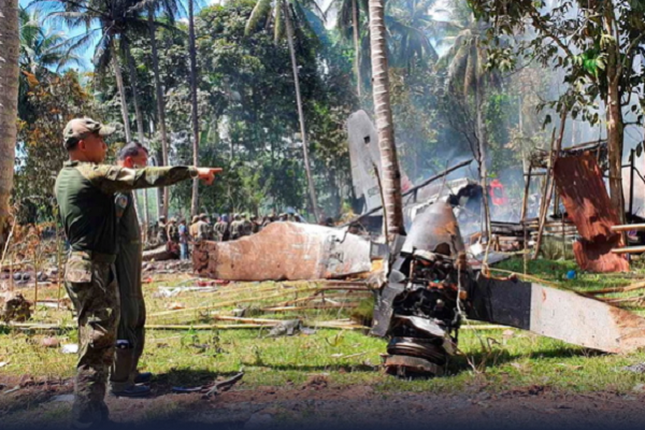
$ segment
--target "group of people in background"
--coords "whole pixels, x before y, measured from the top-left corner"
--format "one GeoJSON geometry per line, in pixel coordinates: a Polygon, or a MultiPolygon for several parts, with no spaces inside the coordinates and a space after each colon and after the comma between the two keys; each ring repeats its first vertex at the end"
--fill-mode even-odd
{"type": "Polygon", "coordinates": [[[232,217],[227,214],[215,215],[211,218],[205,212],[192,218],[190,225],[188,225],[185,218],[173,217],[167,220],[165,216],[160,216],[159,220],[150,233],[149,237],[155,237],[158,244],[166,244],[170,247],[179,249],[180,259],[189,259],[189,244],[205,240],[220,242],[239,239],[257,233],[273,222],[305,222],[304,218],[296,213],[284,213],[277,215],[273,214],[262,216],[249,215],[245,213],[236,213],[232,217]]]}

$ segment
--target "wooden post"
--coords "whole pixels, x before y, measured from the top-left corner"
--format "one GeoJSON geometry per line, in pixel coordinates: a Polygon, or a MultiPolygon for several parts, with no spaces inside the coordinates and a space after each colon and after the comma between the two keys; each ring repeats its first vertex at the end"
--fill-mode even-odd
{"type": "Polygon", "coordinates": [[[633,148],[630,153],[630,179],[629,202],[629,215],[632,220],[633,211],[634,189],[634,180],[635,158],[635,151],[633,148]]]}
{"type": "Polygon", "coordinates": [[[525,180],[525,187],[522,207],[521,220],[523,231],[523,266],[524,274],[527,275],[528,265],[528,237],[526,225],[526,219],[528,207],[528,198],[530,190],[530,186],[532,178],[532,166],[533,165],[529,164],[528,173],[525,180]]]}
{"type": "MultiPolygon", "coordinates": [[[[555,188],[554,169],[554,165],[560,153],[566,124],[566,120],[568,112],[563,110],[560,117],[560,129],[557,141],[552,140],[551,149],[547,171],[545,187],[545,192],[543,195],[543,202],[542,209],[539,220],[538,235],[536,241],[535,253],[534,254],[533,259],[537,259],[540,251],[547,214],[553,192],[555,188]]],[[[553,137],[555,137],[555,129],[554,131],[553,137]]]]}

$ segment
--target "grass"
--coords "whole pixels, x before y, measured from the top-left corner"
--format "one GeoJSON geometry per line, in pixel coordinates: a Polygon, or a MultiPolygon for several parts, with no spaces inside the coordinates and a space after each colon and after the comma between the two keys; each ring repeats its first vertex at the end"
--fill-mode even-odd
{"type": "MultiPolygon", "coordinates": [[[[624,370],[624,366],[645,361],[645,352],[622,356],[603,354],[517,330],[462,330],[460,337],[461,356],[453,358],[447,376],[430,379],[404,380],[385,375],[379,368],[386,344],[384,340],[367,336],[361,331],[318,329],[315,333],[275,338],[267,337],[268,329],[235,329],[229,330],[148,330],[141,368],[157,374],[156,384],[163,387],[199,385],[244,369],[244,381],[236,389],[249,390],[265,386],[296,388],[303,386],[315,375],[324,375],[331,385],[343,387],[358,384],[371,386],[379,392],[417,391],[449,394],[467,390],[498,392],[534,386],[546,387],[569,392],[583,392],[605,390],[625,394],[631,392],[645,377],[624,370]]],[[[187,275],[160,275],[144,285],[149,315],[165,311],[169,303],[175,302],[187,308],[201,307],[207,310],[184,312],[148,319],[152,323],[193,324],[213,323],[209,316],[222,301],[242,301],[251,308],[265,306],[268,302],[255,293],[258,289],[275,290],[279,283],[233,284],[221,287],[218,292],[184,292],[170,299],[157,296],[160,285],[172,287],[191,284],[187,275]]],[[[30,375],[35,378],[58,379],[71,377],[76,359],[74,355],[62,354],[59,348],[45,348],[40,342],[44,336],[54,336],[63,344],[76,342],[76,330],[29,333],[5,328],[0,334],[0,362],[8,362],[0,371],[0,380],[30,375]]],[[[581,291],[629,284],[645,278],[645,271],[638,266],[632,274],[616,275],[601,275],[578,273],[576,279],[566,280],[566,272],[577,269],[574,262],[539,260],[529,262],[529,273],[567,288],[581,291]]],[[[63,325],[74,324],[69,311],[39,307],[34,317],[35,322],[51,322],[63,325]]],[[[348,317],[352,310],[306,311],[307,319],[317,321],[348,317]]],[[[522,259],[504,261],[497,267],[522,273],[522,259]]],[[[40,289],[39,297],[55,298],[58,290],[54,287],[40,289]]],[[[272,302],[289,300],[304,294],[291,291],[283,297],[274,298],[272,302]]],[[[295,312],[276,316],[287,319],[299,314],[295,312]]],[[[227,312],[237,306],[233,304],[217,311],[227,312]]],[[[300,282],[295,288],[307,288],[309,284],[300,282]]],[[[24,290],[28,299],[32,292],[24,290]]],[[[336,294],[334,300],[343,301],[336,294]]],[[[262,318],[275,318],[274,314],[262,318]]],[[[0,401],[0,410],[5,409],[0,401]]]]}

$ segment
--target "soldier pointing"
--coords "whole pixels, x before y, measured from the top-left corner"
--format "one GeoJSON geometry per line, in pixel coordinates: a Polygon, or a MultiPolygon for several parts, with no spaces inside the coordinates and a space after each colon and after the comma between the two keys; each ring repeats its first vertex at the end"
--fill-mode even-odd
{"type": "Polygon", "coordinates": [[[56,180],[55,191],[62,223],[71,248],[65,271],[65,287],[73,303],[77,316],[79,331],[79,357],[76,369],[73,415],[73,427],[87,428],[108,423],[108,410],[104,400],[109,370],[114,358],[117,329],[120,315],[119,295],[114,266],[117,252],[117,214],[115,194],[120,192],[125,193],[137,189],[167,186],[185,180],[198,177],[210,185],[214,180],[214,175],[222,169],[178,166],[174,167],[147,167],[139,170],[103,164],[107,148],[103,138],[113,133],[115,129],[88,118],[72,119],[63,130],[64,146],[69,155],[69,161],[65,163],[56,180]]]}

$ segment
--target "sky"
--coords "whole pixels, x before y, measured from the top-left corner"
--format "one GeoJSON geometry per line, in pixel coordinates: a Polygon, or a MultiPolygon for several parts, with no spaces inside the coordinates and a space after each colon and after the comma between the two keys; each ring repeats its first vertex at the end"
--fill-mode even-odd
{"type": "MultiPolygon", "coordinates": [[[[83,68],[87,70],[93,70],[92,59],[94,51],[96,45],[93,45],[80,54],[82,57],[85,64],[83,68]]],[[[223,3],[226,0],[196,0],[196,10],[200,10],[202,7],[210,5],[223,3]]],[[[83,29],[70,29],[63,25],[63,28],[58,29],[70,37],[77,36],[85,32],[83,29]]],[[[332,0],[321,0],[319,3],[324,11],[332,0]]],[[[19,3],[22,7],[28,7],[33,0],[20,0],[19,3]]],[[[328,22],[327,24],[328,28],[333,23],[328,22]]],[[[48,23],[44,23],[46,28],[49,26],[48,23]]],[[[185,18],[179,20],[181,21],[186,20],[185,18]]]]}
{"type": "MultiPolygon", "coordinates": [[[[83,69],[88,70],[93,70],[92,59],[96,44],[88,48],[83,52],[79,53],[83,59],[84,63],[83,69]]],[[[83,28],[71,29],[64,25],[58,30],[70,37],[77,36],[85,32],[83,28]]],[[[213,4],[218,4],[223,2],[223,0],[197,0],[197,5],[196,9],[200,11],[201,7],[213,4]]],[[[19,0],[20,6],[27,8],[30,10],[34,8],[33,5],[30,9],[29,4],[35,0],[19,0]]],[[[49,28],[51,24],[45,22],[45,28],[49,28]]],[[[96,43],[99,43],[97,37],[96,43]]]]}

